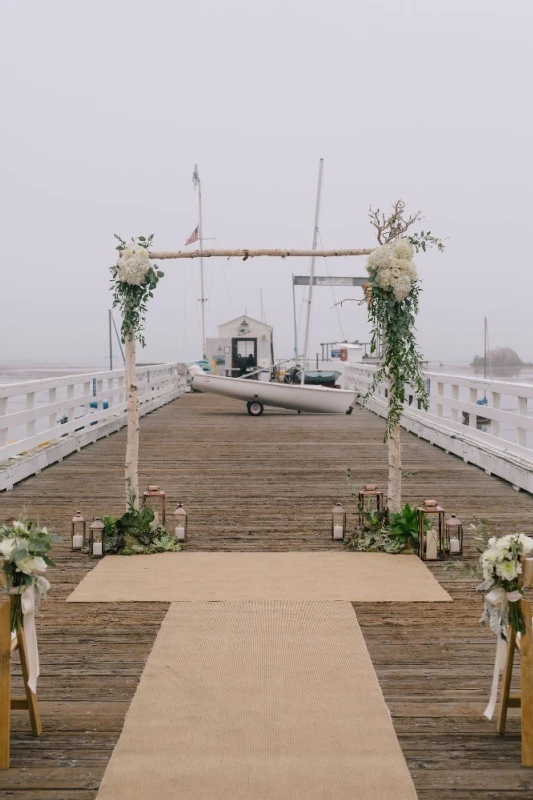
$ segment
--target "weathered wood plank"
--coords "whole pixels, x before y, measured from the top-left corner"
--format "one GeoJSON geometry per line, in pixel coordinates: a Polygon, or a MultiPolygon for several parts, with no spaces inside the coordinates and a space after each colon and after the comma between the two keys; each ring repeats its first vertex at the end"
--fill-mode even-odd
{"type": "MultiPolygon", "coordinates": [[[[50,575],[54,588],[38,622],[41,656],[39,698],[44,730],[40,738],[32,737],[27,712],[12,713],[12,769],[0,775],[0,794],[28,800],[89,800],[96,796],[101,776],[122,728],[123,720],[168,605],[162,604],[66,605],[65,597],[95,563],[68,549],[68,521],[79,506],[85,516],[122,513],[125,434],[122,430],[16,486],[12,492],[0,495],[0,520],[16,517],[25,505],[30,516],[60,531],[66,540],[56,553],[57,568],[50,575]]],[[[189,548],[200,550],[326,550],[343,546],[330,542],[330,508],[338,499],[350,506],[345,470],[350,466],[356,486],[368,480],[387,485],[387,448],[382,444],[383,421],[361,408],[351,416],[315,416],[268,410],[259,420],[248,417],[242,404],[196,393],[143,418],[140,456],[141,486],[157,482],[167,491],[169,505],[181,499],[189,514],[189,548]]],[[[505,738],[481,714],[489,693],[495,644],[492,634],[478,626],[481,605],[475,581],[447,571],[435,563],[431,569],[453,598],[455,604],[354,604],[362,630],[421,800],[465,800],[469,798],[509,800],[533,795],[533,772],[520,767],[520,722],[513,711],[505,738]]],[[[405,500],[414,503],[433,496],[467,523],[487,517],[500,535],[511,530],[533,531],[533,498],[407,434],[403,434],[405,500]]],[[[13,691],[21,694],[20,670],[14,665],[13,691]]],[[[467,554],[473,557],[476,543],[467,529],[467,554]]]]}

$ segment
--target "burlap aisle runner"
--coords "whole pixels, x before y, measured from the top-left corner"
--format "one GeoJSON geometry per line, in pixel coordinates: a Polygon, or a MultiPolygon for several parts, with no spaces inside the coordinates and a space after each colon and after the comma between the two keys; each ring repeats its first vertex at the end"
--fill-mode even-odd
{"type": "Polygon", "coordinates": [[[367,602],[428,602],[451,601],[449,596],[417,556],[340,552],[180,552],[136,557],[108,556],[87,574],[69,598],[70,602],[122,602],[227,601],[254,600],[328,601],[333,600],[367,602]]]}
{"type": "Polygon", "coordinates": [[[98,796],[98,800],[318,800],[416,800],[416,794],[352,606],[344,602],[268,602],[172,603],[152,651],[98,796]]]}

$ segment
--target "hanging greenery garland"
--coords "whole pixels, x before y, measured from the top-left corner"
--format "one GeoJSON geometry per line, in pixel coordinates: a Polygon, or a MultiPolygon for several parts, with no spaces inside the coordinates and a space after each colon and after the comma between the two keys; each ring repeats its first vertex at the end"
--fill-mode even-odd
{"type": "Polygon", "coordinates": [[[140,341],[141,346],[145,347],[144,330],[145,318],[148,300],[153,297],[153,293],[164,273],[150,263],[148,251],[153,241],[153,234],[147,237],[141,236],[136,240],[132,238],[132,244],[128,245],[122,238],[114,234],[119,243],[116,249],[120,254],[116,264],[110,268],[112,277],[113,307],[119,307],[122,315],[121,335],[124,342],[130,334],[140,341]]]}
{"type": "Polygon", "coordinates": [[[416,391],[423,408],[427,410],[429,401],[421,370],[422,357],[417,345],[415,334],[415,319],[418,311],[420,288],[416,266],[413,261],[415,247],[409,237],[380,246],[370,254],[367,264],[370,285],[367,291],[368,315],[372,327],[371,344],[371,353],[378,353],[380,342],[384,342],[381,362],[366,396],[371,396],[380,382],[387,381],[389,396],[386,435],[387,439],[399,423],[405,397],[405,386],[412,386],[416,391]]]}

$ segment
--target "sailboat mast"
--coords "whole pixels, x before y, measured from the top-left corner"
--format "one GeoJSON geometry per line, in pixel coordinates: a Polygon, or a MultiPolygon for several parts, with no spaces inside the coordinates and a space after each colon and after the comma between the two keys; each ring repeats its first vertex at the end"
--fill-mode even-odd
{"type": "Polygon", "coordinates": [[[484,317],[484,379],[488,378],[487,377],[487,319],[488,318],[484,317]]]}
{"type": "MultiPolygon", "coordinates": [[[[308,297],[307,300],[308,305],[307,310],[305,331],[303,353],[303,364],[301,374],[301,384],[305,384],[305,373],[308,351],[312,297],[314,280],[315,257],[314,254],[311,259],[308,297]]],[[[318,230],[322,182],[322,177],[324,160],[322,157],[319,162],[319,171],[314,227],[312,250],[317,250],[318,230]]]]}
{"type": "Polygon", "coordinates": [[[293,306],[293,314],[294,336],[294,355],[296,360],[298,357],[298,342],[297,329],[296,306],[295,288],[294,281],[294,273],[292,273],[292,284],[293,306]]]}
{"type": "MultiPolygon", "coordinates": [[[[200,300],[201,306],[202,349],[202,357],[206,359],[206,347],[205,324],[205,305],[206,299],[204,295],[204,273],[203,256],[200,259],[200,286],[201,296],[200,300]]],[[[202,211],[202,201],[201,182],[197,165],[195,165],[195,172],[198,183],[199,220],[198,225],[199,249],[203,251],[203,234],[202,211]]]]}

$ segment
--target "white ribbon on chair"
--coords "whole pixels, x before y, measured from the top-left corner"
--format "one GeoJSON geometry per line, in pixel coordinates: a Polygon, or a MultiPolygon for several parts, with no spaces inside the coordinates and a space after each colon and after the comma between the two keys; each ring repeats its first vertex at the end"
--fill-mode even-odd
{"type": "MultiPolygon", "coordinates": [[[[499,636],[498,636],[490,699],[487,707],[483,714],[490,720],[493,716],[496,707],[499,681],[499,678],[505,668],[508,642],[499,636]]],[[[491,605],[500,607],[502,616],[504,615],[508,602],[518,602],[522,597],[521,592],[515,591],[508,593],[501,586],[492,590],[486,596],[486,601],[491,605]]]]}
{"type": "Polygon", "coordinates": [[[24,633],[29,676],[28,679],[28,685],[32,692],[36,695],[36,685],[40,672],[38,648],[35,621],[35,613],[39,606],[41,599],[46,596],[46,593],[50,587],[48,580],[40,576],[38,576],[31,585],[27,586],[21,594],[21,606],[23,615],[24,633]]]}

